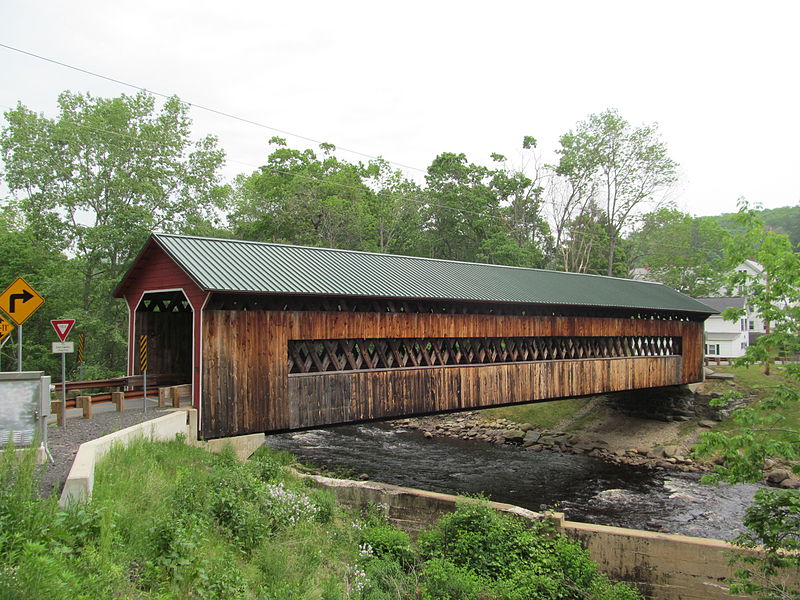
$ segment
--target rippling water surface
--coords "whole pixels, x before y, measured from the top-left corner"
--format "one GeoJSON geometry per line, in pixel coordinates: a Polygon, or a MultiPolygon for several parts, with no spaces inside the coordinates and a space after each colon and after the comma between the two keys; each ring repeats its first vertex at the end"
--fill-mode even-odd
{"type": "Polygon", "coordinates": [[[330,469],[346,469],[356,474],[367,473],[371,480],[447,493],[483,493],[492,499],[536,510],[545,505],[563,511],[570,520],[729,540],[737,531],[743,513],[758,488],[752,485],[708,486],[700,484],[698,475],[652,471],[640,467],[617,465],[583,455],[528,451],[520,447],[446,438],[425,439],[420,432],[398,430],[386,424],[371,424],[268,436],[268,444],[274,448],[291,451],[302,461],[330,469]]]}

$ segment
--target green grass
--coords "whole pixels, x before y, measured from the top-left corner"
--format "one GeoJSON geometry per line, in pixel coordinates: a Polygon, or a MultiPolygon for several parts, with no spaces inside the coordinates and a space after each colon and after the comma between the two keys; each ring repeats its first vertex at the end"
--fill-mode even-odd
{"type": "MultiPolygon", "coordinates": [[[[763,399],[769,397],[780,384],[792,383],[781,371],[780,365],[772,365],[769,377],[763,373],[763,365],[754,365],[746,367],[738,367],[728,366],[712,367],[715,372],[734,374],[735,386],[731,387],[723,381],[712,384],[712,389],[718,388],[719,392],[734,391],[755,397],[753,405],[757,410],[763,399]]],[[[781,427],[788,429],[800,430],[800,402],[790,402],[780,409],[783,417],[781,427]]],[[[726,431],[737,432],[737,427],[734,422],[727,420],[717,425],[714,429],[718,431],[726,431]]]]}
{"type": "Polygon", "coordinates": [[[555,426],[584,408],[591,399],[585,398],[575,398],[562,400],[501,407],[483,410],[480,414],[487,420],[492,420],[504,418],[517,423],[530,423],[538,428],[547,429],[555,426]]]}
{"type": "Polygon", "coordinates": [[[725,373],[734,374],[734,380],[736,387],[743,391],[750,393],[762,394],[767,392],[779,384],[788,381],[782,373],[780,369],[780,365],[771,365],[771,374],[768,376],[764,374],[762,365],[752,365],[746,367],[724,366],[711,366],[712,370],[719,373],[725,373]]]}

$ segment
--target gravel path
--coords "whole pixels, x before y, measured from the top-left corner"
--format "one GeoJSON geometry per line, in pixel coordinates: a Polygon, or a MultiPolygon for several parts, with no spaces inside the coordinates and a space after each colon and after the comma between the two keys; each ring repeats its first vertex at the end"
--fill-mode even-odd
{"type": "Polygon", "coordinates": [[[47,463],[42,473],[41,490],[43,495],[48,495],[53,492],[60,494],[62,488],[80,444],[131,426],[166,414],[166,410],[148,406],[147,414],[140,408],[127,410],[121,413],[113,411],[95,413],[92,419],[68,418],[64,428],[51,424],[48,429],[48,444],[54,463],[47,463]]]}

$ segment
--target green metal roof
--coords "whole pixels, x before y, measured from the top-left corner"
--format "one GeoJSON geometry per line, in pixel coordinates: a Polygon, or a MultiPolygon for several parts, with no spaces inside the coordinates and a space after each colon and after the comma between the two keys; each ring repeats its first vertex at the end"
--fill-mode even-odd
{"type": "Polygon", "coordinates": [[[709,307],[662,284],[602,276],[344,250],[165,234],[153,234],[153,239],[202,289],[210,291],[248,293],[427,299],[606,307],[664,310],[706,314],[713,312],[709,307]]]}

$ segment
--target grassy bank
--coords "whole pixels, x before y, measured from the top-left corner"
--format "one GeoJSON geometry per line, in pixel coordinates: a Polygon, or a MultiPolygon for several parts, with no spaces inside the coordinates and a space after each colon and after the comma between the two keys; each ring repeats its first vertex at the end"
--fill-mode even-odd
{"type": "Polygon", "coordinates": [[[591,399],[587,398],[571,398],[571,399],[502,407],[483,410],[481,414],[488,420],[503,418],[519,423],[529,423],[540,429],[550,429],[569,419],[574,415],[584,410],[589,403],[591,399]]]}
{"type": "Polygon", "coordinates": [[[136,442],[126,449],[113,449],[98,467],[93,499],[63,511],[54,498],[39,498],[32,453],[19,463],[6,451],[0,464],[0,599],[186,599],[343,600],[348,599],[499,600],[595,598],[599,600],[626,600],[640,597],[626,586],[610,584],[578,545],[553,532],[547,523],[532,524],[495,513],[483,501],[467,501],[412,544],[408,535],[387,523],[375,509],[359,515],[339,507],[330,495],[294,477],[283,467],[292,458],[262,449],[250,461],[239,463],[231,451],[216,455],[177,441],[169,443],[136,442]]]}
{"type": "MultiPolygon", "coordinates": [[[[722,366],[713,368],[715,372],[733,374],[735,384],[732,388],[722,383],[715,384],[707,383],[709,390],[714,390],[715,385],[720,393],[734,391],[753,398],[752,406],[759,415],[774,413],[776,409],[765,405],[763,401],[773,395],[777,388],[791,382],[782,374],[780,365],[772,365],[770,375],[764,375],[763,365],[753,365],[746,367],[722,366]]],[[[800,402],[789,402],[777,409],[781,416],[781,428],[793,430],[800,430],[800,402]]],[[[726,421],[719,424],[715,429],[721,431],[739,432],[738,426],[732,421],[726,421]]]]}

